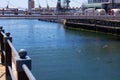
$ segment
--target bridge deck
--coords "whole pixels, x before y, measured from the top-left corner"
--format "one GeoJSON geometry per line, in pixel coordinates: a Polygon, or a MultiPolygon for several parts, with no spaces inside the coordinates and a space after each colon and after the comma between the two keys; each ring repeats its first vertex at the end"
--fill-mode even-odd
{"type": "Polygon", "coordinates": [[[5,80],[5,65],[4,67],[1,63],[1,55],[0,58],[0,80],[5,80]]]}

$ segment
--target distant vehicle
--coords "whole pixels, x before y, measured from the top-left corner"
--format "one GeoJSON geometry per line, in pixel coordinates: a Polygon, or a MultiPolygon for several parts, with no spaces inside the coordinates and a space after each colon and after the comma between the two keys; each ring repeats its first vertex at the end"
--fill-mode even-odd
{"type": "Polygon", "coordinates": [[[115,16],[120,15],[120,9],[111,9],[111,14],[115,16]]]}
{"type": "Polygon", "coordinates": [[[95,13],[97,13],[95,14],[99,16],[102,15],[106,15],[106,13],[105,9],[96,9],[95,13]]]}
{"type": "Polygon", "coordinates": [[[86,16],[91,16],[95,15],[95,8],[88,8],[87,10],[86,8],[84,12],[86,16]]]}

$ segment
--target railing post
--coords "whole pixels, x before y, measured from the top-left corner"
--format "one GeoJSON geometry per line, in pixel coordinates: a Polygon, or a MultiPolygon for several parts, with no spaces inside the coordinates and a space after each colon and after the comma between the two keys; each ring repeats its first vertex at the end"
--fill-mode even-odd
{"type": "Polygon", "coordinates": [[[6,33],[6,37],[5,37],[4,41],[5,55],[5,64],[6,76],[6,80],[9,80],[11,78],[10,75],[9,71],[8,66],[12,67],[12,54],[10,46],[8,43],[8,41],[9,39],[12,43],[12,37],[10,37],[10,33],[6,33]]]}
{"type": "Polygon", "coordinates": [[[1,57],[1,63],[4,64],[5,63],[5,59],[3,54],[4,46],[3,40],[3,36],[1,32],[4,32],[4,30],[2,26],[0,26],[0,49],[1,55],[0,53],[1,57]]]}
{"type": "Polygon", "coordinates": [[[26,66],[27,64],[27,66],[31,71],[31,58],[27,56],[27,51],[24,49],[20,49],[19,52],[19,57],[16,57],[16,66],[17,70],[16,68],[17,72],[17,76],[18,80],[29,80],[22,67],[24,63],[26,66]]]}

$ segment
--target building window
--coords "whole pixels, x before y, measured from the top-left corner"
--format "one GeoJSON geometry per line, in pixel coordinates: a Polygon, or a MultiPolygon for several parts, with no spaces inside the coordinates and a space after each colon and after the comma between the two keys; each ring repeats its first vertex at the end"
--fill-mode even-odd
{"type": "Polygon", "coordinates": [[[109,2],[109,0],[88,0],[88,3],[98,3],[105,2],[109,2]]]}
{"type": "Polygon", "coordinates": [[[102,2],[110,2],[107,0],[102,0],[102,2]]]}
{"type": "Polygon", "coordinates": [[[93,0],[88,0],[88,3],[93,3],[93,0]]]}

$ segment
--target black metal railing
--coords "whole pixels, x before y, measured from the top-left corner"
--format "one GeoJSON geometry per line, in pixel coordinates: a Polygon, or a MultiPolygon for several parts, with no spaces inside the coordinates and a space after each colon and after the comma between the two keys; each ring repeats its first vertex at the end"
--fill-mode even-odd
{"type": "Polygon", "coordinates": [[[5,70],[6,74],[5,76],[6,78],[4,79],[9,80],[36,80],[32,73],[31,72],[31,59],[28,55],[27,57],[27,51],[24,49],[20,49],[18,53],[12,44],[12,36],[11,38],[10,33],[5,33],[4,29],[2,28],[4,27],[0,27],[0,41],[1,57],[1,62],[4,66],[5,64],[5,70]],[[13,70],[14,69],[16,70],[13,70]]]}

